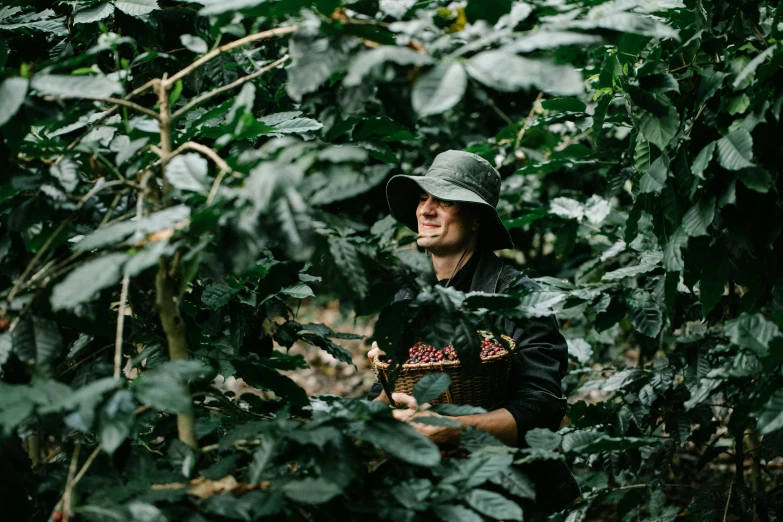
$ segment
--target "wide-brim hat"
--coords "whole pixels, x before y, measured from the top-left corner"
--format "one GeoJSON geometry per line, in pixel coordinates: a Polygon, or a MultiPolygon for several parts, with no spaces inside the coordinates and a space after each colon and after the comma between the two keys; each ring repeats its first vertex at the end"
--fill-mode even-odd
{"type": "Polygon", "coordinates": [[[396,175],[389,180],[386,188],[388,205],[392,216],[418,234],[418,224],[416,212],[421,191],[427,192],[437,199],[448,201],[473,203],[487,208],[486,215],[493,216],[490,220],[482,222],[480,226],[481,241],[486,248],[493,250],[513,248],[513,243],[509,232],[497,214],[497,207],[500,191],[500,176],[496,169],[485,159],[475,154],[457,150],[448,150],[437,155],[427,172],[422,176],[396,175]]]}

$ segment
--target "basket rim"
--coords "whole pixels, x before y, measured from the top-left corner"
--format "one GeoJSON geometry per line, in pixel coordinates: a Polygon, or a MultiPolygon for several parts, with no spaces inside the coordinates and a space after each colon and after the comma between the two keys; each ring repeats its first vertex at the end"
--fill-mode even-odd
{"type": "MultiPolygon", "coordinates": [[[[412,363],[414,364],[402,363],[402,371],[411,371],[437,369],[443,370],[445,368],[458,368],[462,365],[459,360],[455,361],[442,361],[423,363],[412,363]]],[[[506,335],[500,335],[504,340],[508,341],[510,350],[498,355],[494,355],[481,359],[482,364],[499,361],[511,356],[515,352],[516,344],[512,338],[506,335]]],[[[379,370],[387,370],[391,365],[380,360],[380,355],[375,355],[372,361],[375,368],[379,370]]],[[[489,332],[479,331],[480,334],[489,334],[489,332]]]]}

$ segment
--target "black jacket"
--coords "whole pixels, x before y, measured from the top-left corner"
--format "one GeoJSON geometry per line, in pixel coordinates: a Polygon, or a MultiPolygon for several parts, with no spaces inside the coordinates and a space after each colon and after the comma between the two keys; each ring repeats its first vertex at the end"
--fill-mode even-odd
{"type": "MultiPolygon", "coordinates": [[[[566,411],[566,399],[562,396],[561,379],[566,374],[568,362],[566,342],[559,330],[554,316],[532,318],[521,327],[510,319],[503,319],[500,325],[508,336],[514,339],[516,347],[510,381],[511,385],[508,399],[504,406],[516,420],[518,436],[517,446],[525,447],[525,435],[530,429],[539,427],[557,431],[566,411]]],[[[558,512],[579,495],[580,491],[572,474],[565,464],[555,461],[541,461],[527,469],[529,475],[536,483],[538,507],[558,512]]],[[[500,259],[492,251],[484,251],[473,254],[480,256],[468,290],[489,293],[504,293],[519,275],[518,271],[500,259]]],[[[370,400],[378,396],[382,390],[380,383],[375,383],[367,395],[370,400]]],[[[524,276],[516,283],[529,288],[538,288],[535,282],[524,276]]],[[[395,301],[413,298],[410,292],[404,290],[395,295],[395,301]]]]}

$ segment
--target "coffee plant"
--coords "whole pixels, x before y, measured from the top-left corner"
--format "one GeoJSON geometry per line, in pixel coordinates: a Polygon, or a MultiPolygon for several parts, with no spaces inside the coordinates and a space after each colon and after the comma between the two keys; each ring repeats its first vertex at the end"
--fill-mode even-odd
{"type": "MultiPolygon", "coordinates": [[[[783,4],[769,0],[422,0],[9,0],[0,7],[0,465],[4,518],[15,520],[221,521],[226,520],[479,520],[774,521],[783,516],[780,459],[783,454],[783,252],[781,191],[783,78],[783,4]],[[359,397],[309,396],[287,374],[308,364],[287,349],[299,341],[352,365],[341,340],[359,336],[297,321],[299,304],[338,298],[343,313],[376,318],[373,338],[393,361],[405,361],[416,342],[453,347],[469,372],[480,362],[481,330],[498,334],[497,319],[557,315],[569,345],[568,420],[558,432],[529,431],[524,448],[510,448],[479,430],[465,430],[459,449],[439,448],[408,425],[394,420],[388,405],[359,397]],[[496,165],[504,180],[499,210],[518,248],[500,253],[541,285],[505,295],[468,293],[428,284],[429,259],[414,248],[415,236],[388,216],[383,186],[394,173],[422,174],[437,153],[451,148],[472,151],[496,165]],[[560,514],[539,512],[527,465],[546,459],[566,459],[576,474],[583,496],[560,514]],[[257,391],[237,396],[219,384],[227,377],[241,378],[257,391]],[[414,299],[391,303],[404,287],[414,299]]],[[[422,400],[439,396],[449,383],[439,378],[413,392],[422,400]]],[[[442,407],[448,416],[475,413],[475,408],[442,407]]]]}

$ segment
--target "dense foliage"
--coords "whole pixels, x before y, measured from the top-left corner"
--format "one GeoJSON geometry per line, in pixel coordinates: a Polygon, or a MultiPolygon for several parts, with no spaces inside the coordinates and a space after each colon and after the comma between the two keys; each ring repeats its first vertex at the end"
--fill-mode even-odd
{"type": "MultiPolygon", "coordinates": [[[[782,7],[770,1],[650,0],[444,1],[368,0],[79,0],[6,3],[0,10],[0,282],[0,473],[10,499],[2,508],[9,519],[162,520],[519,520],[532,518],[534,491],[520,464],[561,457],[574,465],[584,498],[555,519],[595,519],[606,509],[615,520],[777,520],[783,513],[778,478],[769,463],[783,454],[783,307],[780,180],[783,85],[782,7]],[[300,299],[339,298],[342,311],[378,317],[373,338],[391,354],[401,353],[420,336],[438,346],[453,341],[464,363],[478,362],[477,328],[492,329],[496,315],[525,319],[556,312],[568,341],[572,367],[563,389],[571,399],[568,427],[529,432],[527,449],[509,448],[476,429],[464,432],[464,452],[446,453],[405,424],[394,421],[387,406],[355,398],[309,397],[284,372],[307,364],[285,349],[303,341],[350,365],[351,357],[338,340],[354,336],[296,320],[300,299]],[[542,289],[506,296],[467,294],[426,284],[427,257],[412,246],[414,236],[388,217],[383,186],[394,173],[422,173],[437,153],[452,148],[473,151],[496,165],[504,178],[500,210],[518,248],[500,253],[540,282],[542,289]],[[237,397],[219,386],[216,376],[241,378],[261,392],[237,397]],[[388,305],[402,285],[416,293],[412,301],[388,305]]],[[[437,396],[445,383],[439,380],[417,390],[420,399],[437,396]]],[[[446,408],[454,416],[474,410],[446,408]]]]}

